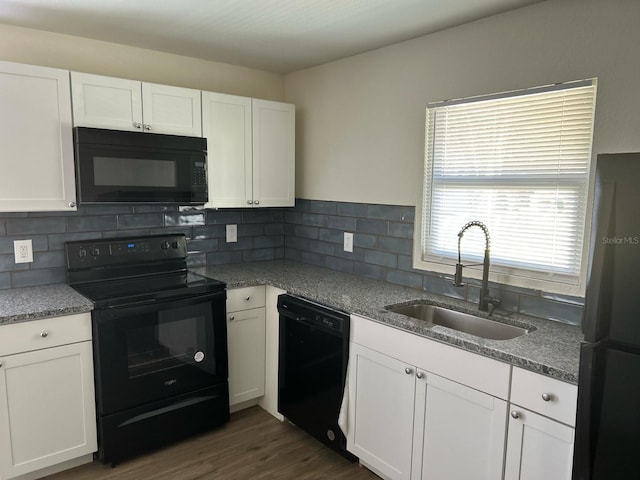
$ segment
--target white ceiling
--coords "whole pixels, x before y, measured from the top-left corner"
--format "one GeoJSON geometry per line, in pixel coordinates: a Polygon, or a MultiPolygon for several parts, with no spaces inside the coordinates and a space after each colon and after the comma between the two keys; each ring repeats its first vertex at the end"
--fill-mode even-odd
{"type": "Polygon", "coordinates": [[[9,24],[84,37],[188,56],[284,73],[298,70],[402,41],[537,2],[542,0],[0,0],[0,23],[9,24]]]}

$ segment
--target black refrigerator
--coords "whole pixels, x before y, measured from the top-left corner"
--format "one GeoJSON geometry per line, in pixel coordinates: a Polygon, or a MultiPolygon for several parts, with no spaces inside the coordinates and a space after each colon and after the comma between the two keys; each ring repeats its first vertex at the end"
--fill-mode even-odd
{"type": "Polygon", "coordinates": [[[596,164],[596,180],[588,278],[583,319],[584,341],[581,348],[573,476],[573,480],[597,480],[640,479],[640,153],[599,155],[596,164]]]}

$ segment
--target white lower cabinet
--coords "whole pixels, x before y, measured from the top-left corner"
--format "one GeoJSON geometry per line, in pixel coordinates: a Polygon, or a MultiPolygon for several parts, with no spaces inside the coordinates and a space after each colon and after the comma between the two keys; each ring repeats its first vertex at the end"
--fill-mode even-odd
{"type": "Polygon", "coordinates": [[[360,458],[361,463],[386,479],[401,480],[502,480],[504,458],[510,366],[505,364],[352,315],[349,372],[347,449],[360,458]]]}
{"type": "Polygon", "coordinates": [[[509,423],[509,428],[505,472],[505,480],[570,480],[572,473],[574,434],[574,428],[519,407],[512,405],[509,423]]]}
{"type": "Polygon", "coordinates": [[[97,448],[90,318],[87,314],[28,322],[0,327],[0,332],[6,340],[12,338],[12,345],[0,341],[0,478],[6,480],[16,477],[35,478],[54,472],[48,468],[85,456],[90,456],[97,448]],[[16,350],[30,350],[16,354],[16,350]]]}
{"type": "Polygon", "coordinates": [[[256,286],[229,290],[227,301],[227,328],[229,375],[229,401],[231,407],[263,396],[265,392],[265,327],[265,286],[256,286]]]}

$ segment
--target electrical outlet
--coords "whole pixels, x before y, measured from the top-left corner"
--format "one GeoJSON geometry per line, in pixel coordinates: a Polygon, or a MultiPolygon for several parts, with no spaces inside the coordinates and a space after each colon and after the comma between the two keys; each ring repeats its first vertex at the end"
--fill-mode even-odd
{"type": "Polygon", "coordinates": [[[237,242],[237,225],[235,224],[228,224],[230,225],[226,225],[226,242],[229,243],[233,243],[237,242]]]}
{"type": "Polygon", "coordinates": [[[353,233],[345,232],[344,233],[344,251],[349,252],[353,252],[353,233]]]}
{"type": "Polygon", "coordinates": [[[27,239],[25,240],[14,240],[14,247],[15,263],[28,263],[33,262],[33,256],[32,239],[27,239]]]}

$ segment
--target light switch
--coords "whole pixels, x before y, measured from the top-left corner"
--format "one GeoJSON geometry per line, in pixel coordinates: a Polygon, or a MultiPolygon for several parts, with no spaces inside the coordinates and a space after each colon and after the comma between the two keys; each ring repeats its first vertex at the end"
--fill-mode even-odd
{"type": "Polygon", "coordinates": [[[228,224],[230,225],[226,225],[226,242],[229,243],[233,243],[237,242],[237,225],[235,224],[228,224]]]}

